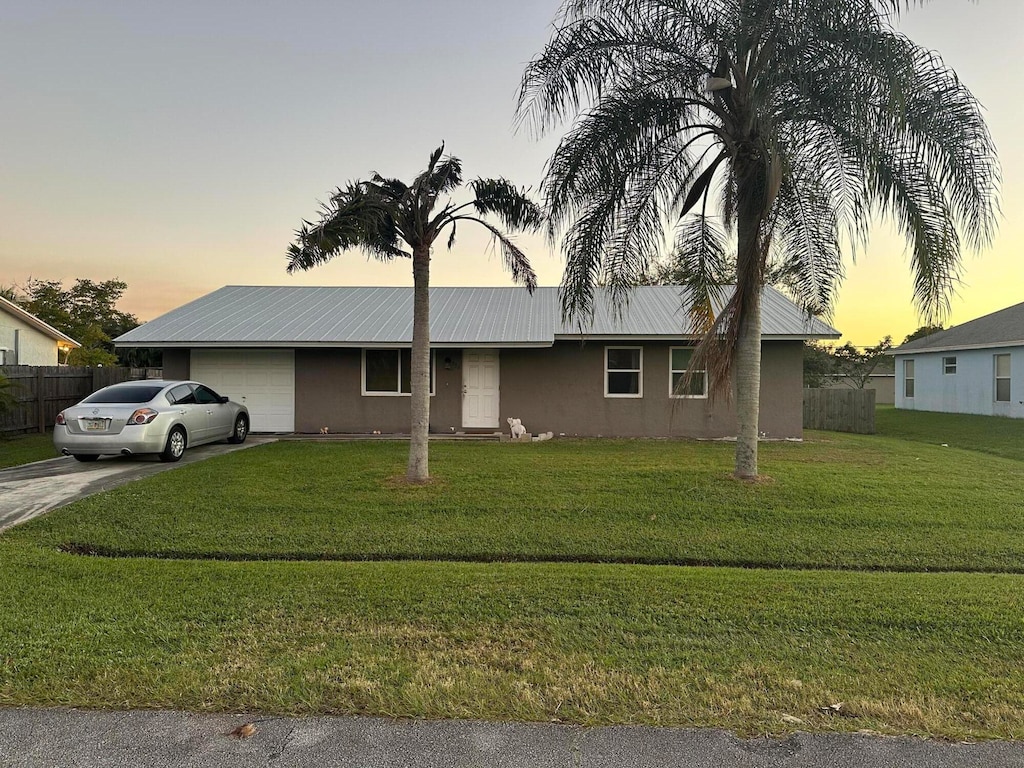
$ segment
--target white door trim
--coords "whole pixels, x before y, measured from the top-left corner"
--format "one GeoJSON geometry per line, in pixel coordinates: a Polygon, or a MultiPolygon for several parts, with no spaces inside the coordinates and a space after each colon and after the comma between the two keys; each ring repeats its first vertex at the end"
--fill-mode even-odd
{"type": "Polygon", "coordinates": [[[463,384],[462,405],[462,427],[467,428],[498,428],[500,416],[500,381],[499,352],[495,349],[465,349],[462,354],[462,380],[463,384]]]}

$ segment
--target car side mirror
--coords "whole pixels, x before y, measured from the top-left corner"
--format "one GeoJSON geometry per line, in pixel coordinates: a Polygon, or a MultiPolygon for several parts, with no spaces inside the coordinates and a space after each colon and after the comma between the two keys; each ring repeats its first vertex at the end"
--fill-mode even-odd
{"type": "Polygon", "coordinates": [[[219,401],[221,404],[225,404],[229,402],[229,397],[225,396],[219,396],[219,401]]]}

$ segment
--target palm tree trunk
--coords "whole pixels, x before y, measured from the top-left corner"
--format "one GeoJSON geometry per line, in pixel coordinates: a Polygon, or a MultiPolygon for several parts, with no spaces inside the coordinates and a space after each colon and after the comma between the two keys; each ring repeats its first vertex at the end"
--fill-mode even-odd
{"type": "Polygon", "coordinates": [[[429,246],[420,246],[413,249],[414,300],[413,335],[411,353],[411,430],[410,449],[406,479],[412,483],[426,483],[429,479],[428,449],[430,372],[429,368],[430,346],[429,317],[429,278],[430,256],[429,246]]]}
{"type": "Polygon", "coordinates": [[[738,426],[734,475],[740,479],[755,479],[758,475],[758,441],[761,358],[761,297],[764,273],[761,234],[761,222],[765,214],[766,186],[766,169],[759,159],[759,154],[755,151],[748,154],[744,151],[737,165],[737,299],[738,325],[733,365],[738,426]]]}
{"type": "Polygon", "coordinates": [[[740,323],[735,352],[734,365],[738,428],[735,459],[735,477],[742,479],[755,479],[758,475],[759,400],[761,363],[761,291],[758,285],[749,298],[744,316],[740,323]]]}

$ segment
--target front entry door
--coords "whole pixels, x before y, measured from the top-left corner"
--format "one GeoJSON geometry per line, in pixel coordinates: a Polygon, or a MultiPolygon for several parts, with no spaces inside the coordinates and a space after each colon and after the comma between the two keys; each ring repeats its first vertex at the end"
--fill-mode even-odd
{"type": "Polygon", "coordinates": [[[462,413],[463,428],[497,428],[499,424],[499,367],[497,350],[463,350],[463,382],[462,413]]]}

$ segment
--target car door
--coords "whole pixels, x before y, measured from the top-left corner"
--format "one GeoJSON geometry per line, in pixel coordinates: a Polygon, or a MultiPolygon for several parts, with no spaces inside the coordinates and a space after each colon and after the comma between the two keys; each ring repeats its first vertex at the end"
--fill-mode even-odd
{"type": "Polygon", "coordinates": [[[197,403],[193,384],[181,384],[168,391],[167,396],[172,406],[177,409],[180,420],[184,425],[188,434],[188,444],[191,445],[203,442],[208,431],[208,416],[206,412],[206,406],[197,403]]]}
{"type": "Polygon", "coordinates": [[[207,432],[204,439],[210,441],[225,439],[232,434],[233,427],[234,407],[228,403],[220,403],[221,398],[217,393],[204,385],[196,385],[195,392],[196,401],[204,407],[207,417],[207,432]]]}

